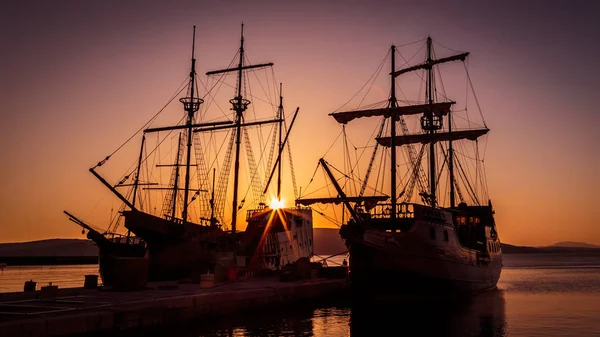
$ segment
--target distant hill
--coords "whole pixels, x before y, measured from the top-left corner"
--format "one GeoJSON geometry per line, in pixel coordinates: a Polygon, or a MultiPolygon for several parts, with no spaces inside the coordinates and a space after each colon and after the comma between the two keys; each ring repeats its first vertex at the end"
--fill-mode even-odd
{"type": "MultiPolygon", "coordinates": [[[[81,239],[49,239],[45,240],[16,243],[0,243],[0,262],[21,261],[26,264],[32,264],[36,262],[53,264],[53,261],[64,261],[77,259],[94,262],[99,250],[91,240],[81,239]]],[[[600,254],[600,246],[577,242],[559,242],[551,246],[543,247],[536,247],[518,246],[502,243],[502,251],[508,254],[531,253],[565,253],[600,254]]],[[[327,256],[345,252],[347,249],[339,235],[339,230],[335,228],[314,228],[314,246],[316,255],[327,256]]]]}
{"type": "Polygon", "coordinates": [[[544,253],[539,248],[526,246],[518,246],[502,243],[501,244],[501,249],[503,253],[511,254],[532,253],[544,253]]]}
{"type": "Polygon", "coordinates": [[[558,242],[548,247],[565,247],[584,248],[600,248],[600,246],[581,242],[565,241],[561,241],[563,242],[558,242]]]}
{"type": "Polygon", "coordinates": [[[90,240],[82,239],[48,239],[48,240],[14,243],[0,243],[0,257],[29,257],[50,256],[54,257],[75,256],[97,256],[98,250],[94,243],[90,240]]]}

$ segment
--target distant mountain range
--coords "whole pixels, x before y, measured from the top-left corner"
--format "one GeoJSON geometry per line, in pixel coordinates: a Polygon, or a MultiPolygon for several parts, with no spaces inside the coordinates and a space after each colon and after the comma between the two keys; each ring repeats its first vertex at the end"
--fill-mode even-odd
{"type": "Polygon", "coordinates": [[[587,248],[593,248],[597,249],[600,248],[600,246],[586,243],[569,241],[564,241],[562,242],[558,242],[549,247],[568,247],[587,248]]]}
{"type": "Polygon", "coordinates": [[[48,239],[48,240],[14,243],[0,243],[0,257],[28,257],[51,256],[55,257],[76,256],[97,256],[98,250],[94,243],[90,240],[84,239],[48,239]]]}
{"type": "Polygon", "coordinates": [[[16,243],[0,243],[0,263],[6,263],[9,265],[44,265],[77,264],[93,264],[97,263],[97,259],[98,249],[92,241],[80,239],[50,239],[46,240],[16,243]]]}
{"type": "MultiPolygon", "coordinates": [[[[98,252],[97,248],[92,241],[84,239],[49,239],[45,240],[16,243],[0,243],[0,262],[5,262],[9,264],[26,264],[87,263],[95,263],[98,252]]],[[[585,243],[564,241],[556,243],[550,246],[539,247],[516,246],[502,243],[502,251],[507,254],[530,253],[600,253],[600,246],[585,243]]],[[[330,228],[314,228],[314,236],[315,254],[322,256],[336,255],[345,252],[346,248],[338,233],[338,229],[330,228]]]]}

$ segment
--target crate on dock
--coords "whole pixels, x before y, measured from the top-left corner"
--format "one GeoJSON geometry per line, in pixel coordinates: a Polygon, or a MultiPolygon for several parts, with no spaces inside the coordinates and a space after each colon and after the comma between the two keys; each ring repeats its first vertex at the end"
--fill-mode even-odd
{"type": "Polygon", "coordinates": [[[53,286],[51,281],[47,286],[42,286],[40,290],[40,297],[45,298],[55,298],[58,292],[58,286],[54,285],[53,286]]]}
{"type": "Polygon", "coordinates": [[[279,274],[279,278],[281,282],[286,282],[299,280],[304,279],[308,279],[315,278],[319,273],[319,269],[323,268],[319,263],[315,263],[311,262],[306,258],[300,258],[295,262],[287,265],[283,267],[279,274]]]}
{"type": "Polygon", "coordinates": [[[93,274],[89,274],[84,276],[84,288],[87,289],[94,289],[98,287],[98,275],[93,274]]]}

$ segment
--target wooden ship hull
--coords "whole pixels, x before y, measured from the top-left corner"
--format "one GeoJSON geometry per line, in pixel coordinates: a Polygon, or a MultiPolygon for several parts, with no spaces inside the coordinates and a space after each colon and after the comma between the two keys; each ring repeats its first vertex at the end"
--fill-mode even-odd
{"type": "MultiPolygon", "coordinates": [[[[394,230],[375,227],[388,221],[375,220],[361,228],[353,228],[352,224],[343,225],[340,232],[350,252],[350,277],[354,287],[361,289],[382,289],[387,292],[410,293],[422,291],[448,293],[473,293],[495,288],[501,273],[502,259],[499,240],[492,227],[480,223],[479,226],[453,225],[451,213],[439,209],[437,213],[443,215],[444,219],[397,219],[396,223],[401,229],[394,230]],[[478,246],[477,241],[486,243],[478,246]],[[468,244],[474,248],[464,247],[468,244]]],[[[414,205],[421,211],[434,209],[426,206],[414,205]]]]}
{"type": "Polygon", "coordinates": [[[187,222],[175,222],[138,211],[130,210],[122,212],[125,219],[125,227],[142,239],[146,242],[149,260],[148,281],[162,281],[182,279],[200,273],[213,272],[216,261],[217,252],[227,251],[227,247],[221,247],[217,245],[223,241],[224,233],[218,226],[205,226],[187,222]]]}
{"type": "Polygon", "coordinates": [[[286,208],[275,210],[267,208],[248,211],[248,226],[246,231],[234,234],[222,230],[218,227],[205,226],[189,223],[176,223],[138,211],[124,211],[125,226],[146,242],[150,262],[148,280],[153,281],[177,280],[204,273],[213,273],[220,258],[231,256],[234,250],[242,262],[240,267],[247,267],[251,269],[267,269],[276,270],[303,257],[310,259],[314,253],[313,244],[312,210],[308,208],[286,208]],[[234,239],[239,243],[234,246],[234,239]]]}
{"type": "Polygon", "coordinates": [[[99,250],[98,254],[99,274],[103,285],[108,286],[112,286],[116,280],[121,275],[117,275],[116,268],[118,259],[131,258],[143,259],[146,255],[146,249],[144,245],[140,244],[116,242],[113,242],[109,244],[97,244],[99,250]]]}

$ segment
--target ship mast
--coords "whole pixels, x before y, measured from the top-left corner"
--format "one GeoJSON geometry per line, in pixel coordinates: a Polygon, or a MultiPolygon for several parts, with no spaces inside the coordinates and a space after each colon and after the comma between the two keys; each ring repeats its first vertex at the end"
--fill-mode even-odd
{"type": "MultiPolygon", "coordinates": [[[[450,181],[450,207],[452,210],[455,206],[455,193],[454,176],[453,153],[453,144],[452,140],[449,141],[448,158],[449,179],[450,181]]],[[[452,121],[451,116],[452,112],[450,110],[448,113],[448,132],[452,134],[452,121]]]]}
{"type": "Polygon", "coordinates": [[[171,215],[171,220],[175,220],[177,204],[177,200],[179,181],[179,173],[181,146],[181,133],[179,133],[178,140],[178,145],[174,167],[175,177],[174,175],[173,192],[172,206],[171,215]]]}
{"type": "MultiPolygon", "coordinates": [[[[426,68],[427,72],[426,83],[426,98],[429,109],[421,118],[421,125],[422,129],[428,131],[432,138],[433,138],[436,131],[442,128],[442,117],[433,113],[434,96],[434,74],[432,65],[434,61],[432,58],[432,41],[431,37],[427,37],[427,57],[426,64],[431,65],[426,68]]],[[[429,202],[430,206],[435,207],[437,202],[436,197],[436,161],[435,142],[429,142],[429,173],[430,183],[429,202]]]]}
{"type": "Polygon", "coordinates": [[[200,104],[204,101],[198,97],[194,97],[195,89],[195,60],[194,56],[195,48],[195,32],[196,26],[194,26],[193,31],[192,58],[190,76],[190,96],[179,99],[184,104],[184,109],[187,113],[188,117],[186,122],[187,148],[185,182],[184,197],[182,217],[183,221],[186,222],[188,214],[188,204],[190,177],[190,163],[192,140],[192,127],[194,115],[199,109],[200,104]]]}
{"type": "MultiPolygon", "coordinates": [[[[145,140],[145,135],[143,135],[142,138],[141,146],[139,155],[138,159],[138,163],[136,173],[133,189],[132,205],[135,206],[137,194],[137,190],[139,185],[139,178],[141,165],[144,146],[145,140]]],[[[129,236],[129,232],[128,230],[128,234],[129,236]]]]}
{"type": "Polygon", "coordinates": [[[232,219],[231,228],[232,234],[236,234],[236,228],[238,205],[239,173],[241,136],[242,127],[262,125],[282,121],[278,119],[243,123],[243,114],[251,102],[250,100],[243,98],[241,88],[243,84],[243,71],[245,70],[273,66],[273,63],[267,63],[243,66],[244,54],[244,47],[243,22],[242,24],[239,57],[239,62],[237,67],[229,68],[206,72],[207,76],[232,72],[237,72],[237,92],[235,97],[229,101],[232,105],[232,109],[236,114],[235,122],[231,125],[213,126],[206,128],[195,129],[194,132],[211,131],[231,128],[235,128],[235,147],[234,178],[232,210],[232,219]]]}
{"type": "Polygon", "coordinates": [[[396,189],[396,146],[395,142],[396,136],[396,115],[393,108],[397,108],[397,102],[395,94],[395,76],[393,76],[395,69],[395,56],[396,46],[392,44],[391,49],[391,93],[389,101],[390,101],[390,124],[392,144],[391,145],[391,219],[396,219],[396,204],[397,200],[396,189]]]}
{"type": "MultiPolygon", "coordinates": [[[[249,100],[243,99],[241,93],[243,69],[244,44],[243,29],[243,24],[242,22],[240,49],[239,54],[237,96],[230,101],[236,114],[235,126],[236,126],[234,174],[233,198],[232,209],[232,234],[236,233],[237,212],[238,202],[239,167],[241,136],[241,127],[243,114],[250,102],[249,100]]],[[[235,249],[234,254],[235,256],[235,249]]]]}
{"type": "MultiPolygon", "coordinates": [[[[431,200],[430,203],[433,208],[436,204],[436,171],[435,148],[435,143],[431,142],[429,145],[430,183],[430,196],[431,200]]],[[[429,105],[433,105],[433,67],[429,67],[427,70],[427,100],[429,105]]],[[[441,128],[441,119],[436,120],[432,112],[427,116],[428,123],[424,125],[426,130],[431,134],[435,133],[436,130],[441,128]]],[[[431,37],[428,37],[427,42],[427,62],[431,64],[432,58],[432,41],[431,37]]]]}
{"type": "MultiPolygon", "coordinates": [[[[282,102],[283,104],[282,89],[282,85],[280,82],[280,103],[278,109],[278,118],[280,119],[279,126],[279,147],[277,148],[281,149],[282,147],[282,137],[283,115],[283,107],[282,102]]],[[[278,166],[278,171],[277,192],[277,201],[280,202],[281,200],[281,161],[280,159],[278,166]]]]}
{"type": "Polygon", "coordinates": [[[215,207],[214,209],[215,195],[215,182],[216,168],[213,168],[212,188],[212,192],[210,202],[211,209],[210,224],[212,226],[216,225],[217,222],[214,215],[215,207]]]}
{"type": "MultiPolygon", "coordinates": [[[[139,184],[139,178],[141,165],[145,140],[145,135],[143,135],[142,138],[139,156],[138,159],[138,163],[136,171],[136,174],[133,186],[133,190],[132,205],[135,206],[137,194],[137,192],[139,184]]],[[[129,228],[127,231],[126,237],[129,238],[131,234],[129,228]]]]}

